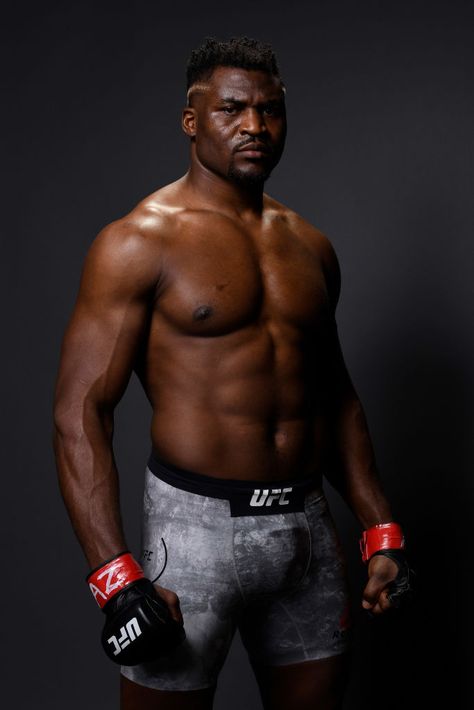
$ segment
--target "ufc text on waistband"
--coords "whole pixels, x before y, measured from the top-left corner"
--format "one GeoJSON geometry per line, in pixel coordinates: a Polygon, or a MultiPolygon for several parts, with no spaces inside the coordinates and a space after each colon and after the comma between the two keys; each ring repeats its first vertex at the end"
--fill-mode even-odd
{"type": "Polygon", "coordinates": [[[295,480],[273,481],[255,481],[215,478],[180,468],[162,459],[156,452],[152,452],[148,462],[148,467],[152,473],[165,482],[173,486],[192,493],[229,500],[231,517],[254,515],[264,515],[303,511],[306,493],[322,486],[320,479],[314,477],[295,480]]]}

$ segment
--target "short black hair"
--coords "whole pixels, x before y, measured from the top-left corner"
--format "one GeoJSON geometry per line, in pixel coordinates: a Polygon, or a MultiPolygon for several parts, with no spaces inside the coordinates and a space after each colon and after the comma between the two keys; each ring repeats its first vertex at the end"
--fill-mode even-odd
{"type": "Polygon", "coordinates": [[[187,91],[195,83],[199,81],[205,82],[209,80],[214,70],[220,66],[227,66],[252,70],[261,70],[281,79],[275,54],[270,44],[244,36],[239,37],[233,37],[226,41],[220,41],[213,37],[206,37],[201,45],[192,51],[186,67],[187,91]]]}

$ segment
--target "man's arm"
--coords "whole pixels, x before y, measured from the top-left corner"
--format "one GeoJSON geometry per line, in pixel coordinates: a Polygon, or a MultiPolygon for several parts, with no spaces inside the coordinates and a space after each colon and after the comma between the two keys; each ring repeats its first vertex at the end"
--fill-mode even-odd
{"type": "Polygon", "coordinates": [[[150,237],[141,233],[132,223],[123,220],[107,226],[95,239],[85,260],[78,297],[63,340],[55,394],[53,438],[60,488],[73,526],[91,569],[97,566],[126,548],[120,513],[118,476],[112,447],[114,423],[114,409],[124,393],[132,372],[135,356],[146,331],[150,306],[160,274],[159,255],[150,237]]]}
{"type": "Polygon", "coordinates": [[[328,470],[325,475],[333,486],[340,494],[364,528],[393,520],[390,505],[383,491],[380,477],[377,470],[374,451],[369,432],[366,417],[361,403],[346,367],[338,335],[335,314],[341,287],[341,273],[337,257],[328,240],[324,249],[324,266],[331,307],[331,322],[329,350],[330,385],[332,447],[328,470]]]}
{"type": "MultiPolygon", "coordinates": [[[[373,448],[364,411],[345,365],[337,331],[335,312],[340,293],[341,283],[340,267],[335,253],[328,239],[323,242],[323,262],[331,308],[329,355],[328,366],[330,371],[331,433],[332,439],[331,454],[325,476],[341,495],[365,530],[379,524],[393,521],[392,511],[383,490],[381,480],[377,470],[373,448]]],[[[389,598],[389,585],[393,583],[399,573],[399,564],[385,555],[372,555],[368,563],[368,580],[362,594],[362,606],[373,614],[378,615],[385,612],[393,606],[389,598]]]]}

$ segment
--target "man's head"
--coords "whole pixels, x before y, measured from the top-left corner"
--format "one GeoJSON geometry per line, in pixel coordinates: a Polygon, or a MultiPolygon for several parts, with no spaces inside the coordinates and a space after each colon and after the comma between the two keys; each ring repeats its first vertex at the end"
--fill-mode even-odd
{"type": "Polygon", "coordinates": [[[183,112],[183,130],[192,140],[192,158],[212,172],[248,187],[261,186],[280,159],[286,135],[285,88],[280,76],[275,56],[270,45],[245,37],[241,37],[222,42],[207,37],[203,44],[192,52],[187,67],[187,105],[183,112]]]}

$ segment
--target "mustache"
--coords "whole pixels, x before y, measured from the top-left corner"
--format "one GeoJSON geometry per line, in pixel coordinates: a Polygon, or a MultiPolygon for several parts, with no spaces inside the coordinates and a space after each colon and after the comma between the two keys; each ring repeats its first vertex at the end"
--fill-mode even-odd
{"type": "Polygon", "coordinates": [[[259,150],[260,149],[269,154],[273,151],[270,145],[264,141],[260,140],[251,139],[245,141],[238,145],[234,148],[234,152],[237,152],[247,146],[257,145],[259,150]]]}

